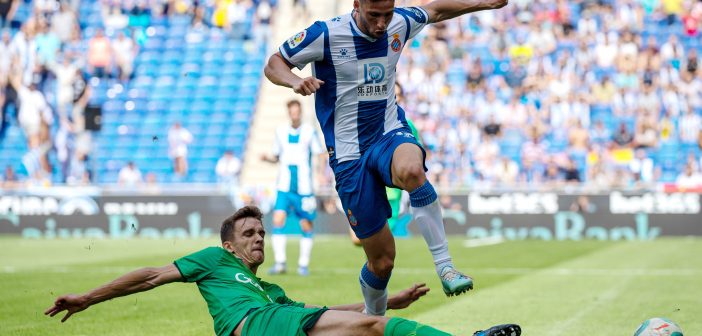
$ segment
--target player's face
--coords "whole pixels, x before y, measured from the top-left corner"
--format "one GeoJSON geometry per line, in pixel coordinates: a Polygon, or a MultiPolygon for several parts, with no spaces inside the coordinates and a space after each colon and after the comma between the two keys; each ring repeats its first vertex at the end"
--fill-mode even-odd
{"type": "Polygon", "coordinates": [[[288,111],[291,122],[294,125],[299,125],[301,122],[301,108],[297,105],[291,105],[288,111]]]}
{"type": "Polygon", "coordinates": [[[367,0],[354,0],[354,7],[358,14],[358,19],[359,27],[366,34],[374,38],[381,38],[386,32],[394,12],[394,0],[381,0],[377,1],[367,0]]]}
{"type": "Polygon", "coordinates": [[[256,267],[264,262],[264,244],[265,230],[262,223],[258,219],[252,218],[241,218],[235,224],[235,228],[233,236],[233,240],[230,248],[232,253],[241,258],[243,262],[252,268],[256,267]]]}

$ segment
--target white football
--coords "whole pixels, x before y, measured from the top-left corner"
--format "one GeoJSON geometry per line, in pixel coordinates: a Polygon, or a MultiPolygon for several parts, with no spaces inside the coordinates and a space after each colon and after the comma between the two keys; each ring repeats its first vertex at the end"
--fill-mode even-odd
{"type": "Polygon", "coordinates": [[[681,328],[675,323],[667,319],[663,318],[652,318],[643,322],[637,330],[633,336],[683,336],[683,332],[681,328]]]}

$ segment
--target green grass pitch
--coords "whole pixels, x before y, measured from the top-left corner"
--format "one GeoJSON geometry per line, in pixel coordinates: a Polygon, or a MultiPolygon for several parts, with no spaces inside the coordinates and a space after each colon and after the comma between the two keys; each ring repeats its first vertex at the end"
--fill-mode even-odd
{"type": "MultiPolygon", "coordinates": [[[[498,323],[512,322],[521,324],[526,336],[565,335],[631,335],[642,320],[652,317],[668,317],[681,325],[686,335],[702,335],[702,240],[685,238],[660,240],[653,242],[513,242],[467,249],[460,238],[450,238],[451,250],[456,264],[476,279],[476,290],[450,299],[444,296],[434,271],[430,256],[422,240],[416,238],[397,241],[398,256],[390,287],[393,292],[417,282],[426,282],[432,290],[426,297],[405,311],[391,311],[390,315],[413,319],[459,335],[471,335],[474,330],[498,323]]],[[[58,294],[83,292],[138,267],[164,265],[179,257],[207,246],[218,245],[218,240],[24,240],[3,236],[0,240],[0,335],[213,335],[212,322],[194,284],[172,284],[150,291],[100,304],[74,316],[62,325],[58,318],[45,317],[43,312],[58,294]]],[[[313,252],[310,277],[303,278],[294,274],[297,257],[297,240],[291,238],[288,245],[289,275],[270,277],[265,274],[272,261],[272,253],[267,245],[268,259],[258,272],[266,280],[280,284],[291,298],[314,304],[329,305],[362,301],[357,278],[363,259],[363,252],[343,237],[318,237],[313,252]]]]}

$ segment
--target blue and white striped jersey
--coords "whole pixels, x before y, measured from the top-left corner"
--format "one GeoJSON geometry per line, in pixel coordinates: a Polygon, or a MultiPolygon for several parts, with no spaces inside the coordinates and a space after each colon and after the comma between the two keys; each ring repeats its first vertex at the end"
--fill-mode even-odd
{"type": "Polygon", "coordinates": [[[324,22],[319,21],[292,37],[278,49],[286,61],[300,69],[304,68],[306,64],[313,63],[313,76],[325,82],[315,94],[316,114],[321,126],[332,165],[337,162],[359,159],[368,148],[384,135],[398,128],[406,126],[404,111],[397,105],[394,91],[396,66],[403,48],[409,39],[413,38],[427,23],[429,17],[421,7],[395,8],[394,14],[384,37],[375,39],[364,34],[358,27],[350,14],[343,15],[324,22]]]}
{"type": "Polygon", "coordinates": [[[311,125],[303,124],[296,130],[289,125],[279,127],[276,131],[275,141],[273,147],[273,154],[279,158],[279,170],[277,186],[277,190],[283,192],[290,192],[305,196],[313,194],[313,180],[312,157],[323,153],[324,149],[321,145],[317,132],[311,125]]]}

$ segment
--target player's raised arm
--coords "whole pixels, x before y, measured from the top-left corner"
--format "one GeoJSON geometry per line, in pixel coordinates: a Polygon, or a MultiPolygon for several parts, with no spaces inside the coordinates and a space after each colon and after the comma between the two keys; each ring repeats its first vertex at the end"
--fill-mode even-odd
{"type": "Polygon", "coordinates": [[[76,295],[72,294],[59,296],[51,307],[45,311],[45,315],[54,316],[63,311],[67,311],[67,313],[60,322],[64,322],[73,314],[84,310],[95,304],[118,297],[129,295],[135,293],[149,290],[164,284],[183,280],[182,276],[177,268],[173,263],[163,267],[151,267],[143,268],[133,271],[122,276],[105,285],[101,286],[81,295],[76,295]]]}
{"type": "MultiPolygon", "coordinates": [[[[387,309],[402,309],[406,308],[426,294],[430,290],[425,283],[419,283],[399,292],[387,299],[387,309]]],[[[329,307],[329,309],[334,310],[350,311],[363,312],[364,307],[364,303],[356,303],[354,304],[341,305],[329,307]]]]}
{"type": "Polygon", "coordinates": [[[496,9],[502,8],[508,4],[508,0],[436,0],[422,7],[428,13],[428,21],[431,23],[439,22],[457,17],[466,14],[483,10],[496,9]]]}

